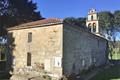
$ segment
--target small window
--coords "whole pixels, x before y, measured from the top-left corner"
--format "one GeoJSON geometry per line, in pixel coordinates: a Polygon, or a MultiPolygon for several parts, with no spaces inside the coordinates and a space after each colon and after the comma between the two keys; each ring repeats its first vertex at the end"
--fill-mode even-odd
{"type": "Polygon", "coordinates": [[[91,20],[93,20],[93,15],[91,15],[91,20]]]}
{"type": "Polygon", "coordinates": [[[3,52],[1,55],[1,60],[5,60],[5,54],[3,52]]]}
{"type": "Polygon", "coordinates": [[[91,33],[91,23],[89,23],[88,25],[88,29],[91,33]]]}
{"type": "Polygon", "coordinates": [[[0,59],[1,61],[6,60],[6,57],[5,53],[0,53],[0,59]]]}
{"type": "Polygon", "coordinates": [[[28,34],[28,43],[32,42],[32,33],[30,31],[28,34]]]}
{"type": "Polygon", "coordinates": [[[0,56],[0,71],[5,71],[6,67],[6,57],[5,53],[2,53],[1,51],[0,56]]]}
{"type": "Polygon", "coordinates": [[[31,53],[28,52],[27,55],[27,66],[31,66],[31,53]]]}
{"type": "Polygon", "coordinates": [[[96,25],[97,24],[93,23],[93,32],[96,32],[96,25]]]}

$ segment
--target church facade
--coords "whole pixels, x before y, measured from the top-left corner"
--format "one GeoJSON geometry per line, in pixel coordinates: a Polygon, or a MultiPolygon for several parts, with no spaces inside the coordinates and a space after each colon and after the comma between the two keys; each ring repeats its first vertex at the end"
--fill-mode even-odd
{"type": "MultiPolygon", "coordinates": [[[[102,37],[90,32],[83,29],[78,26],[72,25],[65,23],[64,22],[62,19],[50,18],[52,19],[46,19],[28,23],[13,27],[9,28],[8,29],[9,34],[10,33],[15,40],[14,39],[15,48],[13,51],[13,58],[14,56],[13,63],[13,74],[12,79],[14,80],[14,78],[13,76],[17,74],[22,75],[28,74],[27,75],[29,78],[40,74],[37,74],[38,71],[45,71],[48,75],[56,78],[60,78],[64,75],[69,75],[74,73],[77,74],[82,70],[87,69],[92,66],[100,66],[105,64],[107,60],[107,40],[102,37]]],[[[96,27],[96,33],[99,33],[97,26],[96,27]]],[[[92,29],[91,29],[91,30],[95,31],[92,29]]],[[[94,24],[97,25],[99,24],[94,24]]]]}

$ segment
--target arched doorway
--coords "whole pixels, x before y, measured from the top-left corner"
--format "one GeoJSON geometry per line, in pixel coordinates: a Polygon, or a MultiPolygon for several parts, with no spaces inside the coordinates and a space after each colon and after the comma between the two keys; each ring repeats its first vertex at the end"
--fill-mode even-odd
{"type": "Polygon", "coordinates": [[[88,26],[88,30],[91,31],[91,23],[89,23],[88,26]]]}
{"type": "Polygon", "coordinates": [[[96,25],[97,24],[93,23],[93,32],[96,32],[96,25]]]}

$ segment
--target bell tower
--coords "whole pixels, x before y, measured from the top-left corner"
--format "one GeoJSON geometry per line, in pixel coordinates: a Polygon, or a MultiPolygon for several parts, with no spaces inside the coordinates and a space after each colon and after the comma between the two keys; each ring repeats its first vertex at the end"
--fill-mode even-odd
{"type": "Polygon", "coordinates": [[[99,25],[98,16],[96,10],[92,8],[91,10],[90,8],[90,12],[89,10],[86,22],[86,25],[90,32],[95,33],[93,34],[99,35],[100,31],[99,29],[99,25]]]}

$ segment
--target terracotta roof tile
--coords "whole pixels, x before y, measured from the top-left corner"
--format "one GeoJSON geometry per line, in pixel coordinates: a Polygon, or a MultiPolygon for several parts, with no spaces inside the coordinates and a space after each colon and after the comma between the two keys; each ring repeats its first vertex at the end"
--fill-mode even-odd
{"type": "Polygon", "coordinates": [[[30,28],[38,26],[49,25],[61,23],[63,22],[63,19],[55,18],[47,18],[49,19],[45,19],[32,22],[26,23],[16,26],[8,28],[8,30],[19,29],[30,28]]]}

